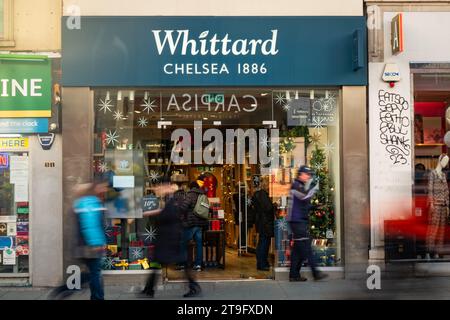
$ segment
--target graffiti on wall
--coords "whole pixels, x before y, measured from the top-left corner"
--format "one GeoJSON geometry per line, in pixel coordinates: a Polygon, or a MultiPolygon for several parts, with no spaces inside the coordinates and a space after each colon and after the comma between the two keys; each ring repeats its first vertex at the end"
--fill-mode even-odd
{"type": "Polygon", "coordinates": [[[378,94],[380,113],[380,140],[383,145],[385,145],[385,149],[388,153],[390,159],[394,165],[407,165],[409,162],[409,157],[411,152],[410,135],[409,103],[401,95],[380,90],[378,94]]]}

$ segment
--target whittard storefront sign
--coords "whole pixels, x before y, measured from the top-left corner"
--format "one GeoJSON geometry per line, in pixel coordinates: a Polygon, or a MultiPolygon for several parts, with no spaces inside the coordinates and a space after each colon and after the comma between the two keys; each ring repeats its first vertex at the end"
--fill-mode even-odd
{"type": "Polygon", "coordinates": [[[364,17],[81,17],[80,29],[71,29],[70,18],[63,17],[63,53],[62,64],[63,86],[247,86],[336,85],[366,85],[367,77],[365,22],[364,17]]]}

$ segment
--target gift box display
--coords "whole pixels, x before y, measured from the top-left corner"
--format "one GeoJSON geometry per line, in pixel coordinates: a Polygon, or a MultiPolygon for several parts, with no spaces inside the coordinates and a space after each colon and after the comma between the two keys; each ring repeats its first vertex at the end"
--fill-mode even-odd
{"type": "Polygon", "coordinates": [[[116,245],[107,245],[107,255],[110,256],[117,256],[118,254],[118,246],[116,245]]]}
{"type": "Polygon", "coordinates": [[[337,262],[336,259],[336,248],[332,247],[322,246],[313,245],[312,248],[314,257],[318,266],[335,266],[337,262]]]}
{"type": "Polygon", "coordinates": [[[144,258],[144,247],[129,247],[129,260],[132,261],[136,261],[144,258]]]}
{"type": "Polygon", "coordinates": [[[150,262],[150,268],[153,269],[161,269],[161,264],[157,262],[150,262]]]}
{"type": "Polygon", "coordinates": [[[146,258],[136,261],[141,265],[142,269],[146,270],[150,268],[150,264],[147,258],[146,258]]]}
{"type": "Polygon", "coordinates": [[[115,264],[119,262],[115,261],[113,261],[113,258],[109,257],[103,257],[102,260],[102,269],[105,270],[114,270],[115,268],[115,264]]]}
{"type": "Polygon", "coordinates": [[[129,245],[131,247],[144,247],[144,242],[142,240],[138,240],[136,241],[131,241],[129,245]]]}
{"type": "Polygon", "coordinates": [[[105,233],[107,240],[107,244],[115,245],[116,244],[120,243],[121,227],[119,226],[112,226],[106,228],[105,233]]]}
{"type": "Polygon", "coordinates": [[[114,265],[116,270],[127,270],[127,269],[129,266],[128,259],[117,259],[119,260],[115,260],[114,259],[115,263],[114,265]]]}
{"type": "Polygon", "coordinates": [[[142,264],[137,261],[135,262],[133,262],[129,263],[128,268],[130,270],[142,270],[142,264]]]}

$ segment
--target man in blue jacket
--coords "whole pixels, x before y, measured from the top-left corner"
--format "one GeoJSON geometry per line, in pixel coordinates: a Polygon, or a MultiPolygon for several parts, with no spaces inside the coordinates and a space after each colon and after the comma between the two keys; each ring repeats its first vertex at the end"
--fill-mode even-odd
{"type": "Polygon", "coordinates": [[[104,224],[104,215],[105,208],[99,196],[107,192],[108,184],[103,182],[95,182],[78,186],[76,191],[77,197],[73,205],[73,209],[77,217],[79,229],[80,239],[78,250],[79,257],[83,259],[89,270],[89,275],[91,295],[91,300],[104,300],[104,294],[103,283],[101,273],[101,262],[106,246],[106,240],[104,224]]]}
{"type": "Polygon", "coordinates": [[[311,208],[311,201],[314,195],[319,190],[319,184],[313,178],[313,170],[306,166],[301,166],[298,171],[298,176],[292,184],[290,192],[290,203],[287,218],[292,234],[292,239],[294,243],[291,256],[291,264],[289,278],[290,281],[306,281],[306,277],[301,277],[300,272],[302,264],[307,258],[315,280],[323,279],[327,276],[317,270],[316,263],[312,252],[311,241],[309,234],[309,215],[311,208]]]}

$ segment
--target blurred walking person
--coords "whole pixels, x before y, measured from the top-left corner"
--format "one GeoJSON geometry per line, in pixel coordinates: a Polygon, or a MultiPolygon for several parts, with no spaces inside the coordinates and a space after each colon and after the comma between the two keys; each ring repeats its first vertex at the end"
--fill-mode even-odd
{"type": "Polygon", "coordinates": [[[104,221],[104,215],[105,209],[100,197],[103,194],[108,191],[108,183],[104,182],[96,182],[78,186],[77,191],[78,196],[74,203],[73,208],[78,220],[80,236],[79,257],[81,257],[89,270],[89,279],[91,295],[91,300],[104,300],[104,290],[103,281],[101,273],[101,264],[102,258],[105,252],[106,245],[106,241],[104,221]]]}
{"type": "MultiPolygon", "coordinates": [[[[183,226],[182,222],[183,208],[185,201],[184,192],[175,192],[175,187],[169,184],[164,184],[154,190],[158,196],[165,197],[165,205],[163,209],[144,212],[144,216],[157,216],[156,223],[158,231],[158,235],[155,242],[155,259],[162,265],[166,266],[172,264],[180,264],[185,263],[186,259],[185,255],[180,244],[183,238],[183,226]]],[[[189,268],[185,268],[185,276],[188,281],[189,290],[183,297],[193,297],[201,294],[201,289],[198,283],[196,282],[192,272],[189,268]]],[[[156,284],[157,273],[150,274],[143,292],[146,295],[153,298],[155,293],[154,288],[156,284]]]]}
{"type": "MultiPolygon", "coordinates": [[[[108,189],[108,183],[101,181],[95,181],[91,183],[77,184],[73,190],[75,199],[72,208],[74,214],[76,215],[78,234],[74,251],[74,257],[87,266],[89,273],[82,273],[80,281],[83,284],[88,281],[90,285],[91,300],[104,300],[104,289],[101,271],[101,266],[102,258],[105,252],[106,245],[106,241],[104,221],[104,215],[105,209],[101,197],[108,189]]],[[[74,290],[69,290],[65,284],[55,289],[50,296],[52,298],[58,298],[60,294],[64,293],[64,296],[74,293],[74,290]]]]}
{"type": "Polygon", "coordinates": [[[309,216],[311,208],[311,200],[319,188],[318,182],[314,182],[313,175],[314,173],[312,169],[306,166],[301,166],[298,171],[298,175],[291,187],[290,194],[290,201],[288,214],[287,218],[292,234],[293,245],[291,257],[291,264],[289,278],[290,281],[306,281],[307,279],[301,276],[300,271],[302,263],[307,259],[315,280],[319,280],[328,276],[318,271],[311,247],[311,239],[309,233],[309,216]]]}

